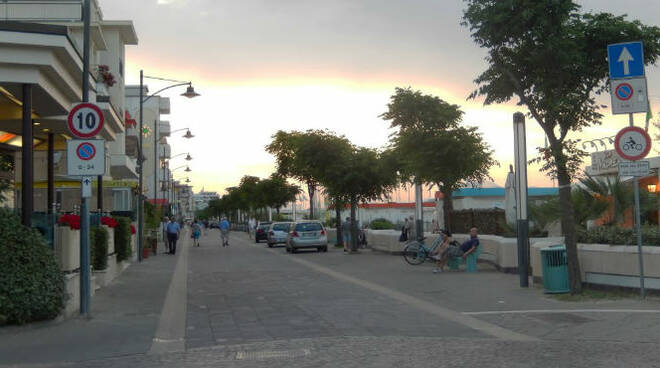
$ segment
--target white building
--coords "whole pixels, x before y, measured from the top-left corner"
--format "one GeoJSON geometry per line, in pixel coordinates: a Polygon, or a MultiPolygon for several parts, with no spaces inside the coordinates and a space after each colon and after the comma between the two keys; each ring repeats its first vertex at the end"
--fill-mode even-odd
{"type": "Polygon", "coordinates": [[[202,210],[208,207],[208,203],[212,200],[220,198],[219,197],[217,192],[209,191],[205,191],[202,187],[202,191],[193,195],[194,207],[194,211],[202,210]]]}

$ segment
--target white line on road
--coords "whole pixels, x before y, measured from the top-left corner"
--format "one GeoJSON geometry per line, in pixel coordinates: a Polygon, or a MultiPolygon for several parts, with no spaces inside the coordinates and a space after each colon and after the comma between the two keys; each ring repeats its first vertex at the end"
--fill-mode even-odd
{"type": "MultiPolygon", "coordinates": [[[[425,312],[465,326],[500,339],[516,341],[538,341],[536,338],[515,332],[452,310],[407,294],[380,285],[351,276],[334,271],[326,267],[295,257],[288,256],[287,259],[339,280],[357,285],[386,296],[398,301],[415,307],[425,312]]],[[[272,249],[266,249],[281,256],[285,255],[272,249]]],[[[254,246],[258,246],[258,244],[250,244],[254,246]]]]}
{"type": "Polygon", "coordinates": [[[182,232],[182,236],[183,240],[178,247],[180,251],[176,261],[175,270],[170,283],[167,294],[160,317],[157,329],[148,354],[158,354],[185,351],[185,329],[187,313],[187,280],[189,236],[187,236],[188,232],[182,232]]]}
{"type": "Polygon", "coordinates": [[[656,313],[660,313],[660,310],[650,310],[628,309],[554,309],[552,310],[544,309],[538,310],[516,310],[494,311],[465,312],[461,313],[465,315],[487,315],[510,314],[546,314],[551,313],[555,314],[570,313],[647,313],[651,314],[656,313]]]}

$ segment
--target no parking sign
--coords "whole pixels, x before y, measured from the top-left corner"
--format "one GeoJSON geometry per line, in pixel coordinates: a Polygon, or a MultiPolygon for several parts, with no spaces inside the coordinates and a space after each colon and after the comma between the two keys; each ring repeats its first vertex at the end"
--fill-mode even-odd
{"type": "Polygon", "coordinates": [[[67,143],[67,175],[72,176],[90,176],[103,175],[105,172],[105,140],[69,140],[67,143]]]}

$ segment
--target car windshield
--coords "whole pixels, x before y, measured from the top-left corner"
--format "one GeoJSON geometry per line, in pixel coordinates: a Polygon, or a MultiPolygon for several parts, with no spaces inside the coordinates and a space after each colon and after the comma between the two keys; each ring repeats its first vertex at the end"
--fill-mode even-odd
{"type": "Polygon", "coordinates": [[[311,222],[307,223],[300,223],[296,225],[295,230],[298,231],[318,231],[322,229],[322,227],[320,223],[316,222],[311,222]]]}
{"type": "Polygon", "coordinates": [[[271,223],[263,223],[258,226],[258,227],[262,229],[266,229],[270,227],[271,223]]]}
{"type": "Polygon", "coordinates": [[[288,230],[290,226],[289,224],[276,224],[274,225],[273,226],[273,231],[288,231],[288,230]]]}

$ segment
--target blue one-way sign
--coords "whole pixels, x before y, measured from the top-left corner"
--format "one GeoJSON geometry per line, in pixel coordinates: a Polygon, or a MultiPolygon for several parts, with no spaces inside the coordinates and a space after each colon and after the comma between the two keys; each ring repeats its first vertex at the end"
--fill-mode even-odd
{"type": "Polygon", "coordinates": [[[610,79],[615,79],[637,77],[644,76],[643,46],[641,42],[628,42],[608,45],[608,55],[610,79]]]}

